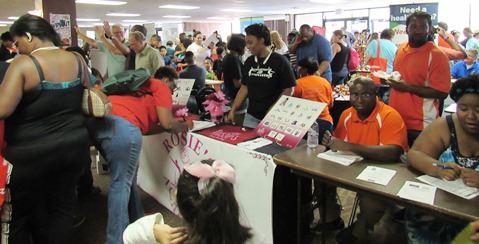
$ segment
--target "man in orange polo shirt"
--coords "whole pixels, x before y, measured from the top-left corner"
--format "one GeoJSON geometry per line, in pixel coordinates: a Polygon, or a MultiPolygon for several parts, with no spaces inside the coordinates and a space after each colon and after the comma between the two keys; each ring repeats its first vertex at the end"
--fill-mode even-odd
{"type": "Polygon", "coordinates": [[[432,26],[431,15],[425,12],[415,12],[408,16],[406,22],[408,37],[408,42],[401,44],[397,51],[393,66],[395,71],[398,71],[401,75],[401,80],[395,81],[390,79],[387,81],[392,89],[391,90],[389,105],[397,110],[405,122],[408,132],[408,142],[410,147],[421,131],[439,116],[439,101],[447,97],[450,87],[450,68],[447,57],[432,41],[436,29],[432,26]]]}
{"type": "MultiPolygon", "coordinates": [[[[341,114],[339,122],[334,132],[334,137],[327,131],[322,140],[322,144],[334,151],[349,151],[361,156],[366,159],[387,162],[399,162],[399,158],[408,148],[406,127],[399,113],[391,107],[378,100],[375,83],[369,78],[363,77],[359,77],[352,82],[350,86],[350,99],[352,107],[348,108],[341,114]]],[[[360,195],[359,200],[359,205],[361,210],[356,222],[349,227],[339,232],[336,237],[337,243],[352,243],[358,240],[363,240],[368,237],[368,233],[372,231],[385,212],[388,205],[371,197],[360,195]]]]}

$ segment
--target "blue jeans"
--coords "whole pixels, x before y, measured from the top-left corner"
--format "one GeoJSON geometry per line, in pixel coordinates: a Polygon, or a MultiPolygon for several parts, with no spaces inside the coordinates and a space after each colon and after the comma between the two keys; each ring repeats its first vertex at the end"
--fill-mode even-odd
{"type": "Polygon", "coordinates": [[[247,113],[246,112],[245,118],[243,124],[244,127],[253,128],[255,128],[260,124],[261,120],[256,118],[251,115],[247,113]]]}
{"type": "Polygon", "coordinates": [[[142,142],[142,135],[139,128],[121,117],[113,115],[108,115],[103,119],[88,119],[87,126],[91,137],[96,147],[107,161],[110,167],[111,183],[108,195],[108,208],[107,243],[115,244],[122,243],[122,238],[123,232],[129,224],[144,216],[144,213],[136,186],[136,181],[142,142]]]}

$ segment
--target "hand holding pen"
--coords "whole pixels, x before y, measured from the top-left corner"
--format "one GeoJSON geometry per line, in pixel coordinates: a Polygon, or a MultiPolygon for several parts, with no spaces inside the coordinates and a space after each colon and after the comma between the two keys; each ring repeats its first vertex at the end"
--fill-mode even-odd
{"type": "Polygon", "coordinates": [[[432,165],[437,168],[437,172],[440,177],[445,180],[451,181],[456,179],[460,177],[461,171],[462,168],[456,164],[454,163],[449,162],[445,163],[436,163],[432,165]]]}

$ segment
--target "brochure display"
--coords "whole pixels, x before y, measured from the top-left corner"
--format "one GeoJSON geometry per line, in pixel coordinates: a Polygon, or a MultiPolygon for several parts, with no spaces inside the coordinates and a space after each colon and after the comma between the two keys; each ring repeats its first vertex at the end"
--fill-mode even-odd
{"type": "Polygon", "coordinates": [[[327,104],[283,95],[270,110],[264,118],[256,128],[257,134],[281,145],[290,148],[294,148],[302,139],[313,123],[318,117],[327,104]]]}

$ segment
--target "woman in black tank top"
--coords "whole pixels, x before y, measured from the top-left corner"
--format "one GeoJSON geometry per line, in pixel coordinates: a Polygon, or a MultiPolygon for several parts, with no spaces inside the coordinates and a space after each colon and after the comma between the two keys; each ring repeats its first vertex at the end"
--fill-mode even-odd
{"type": "Polygon", "coordinates": [[[347,62],[349,55],[349,49],[346,44],[343,40],[344,36],[345,36],[342,30],[335,30],[332,35],[331,42],[332,54],[333,58],[330,64],[332,72],[332,83],[333,87],[344,83],[344,81],[348,74],[347,62]]]}

